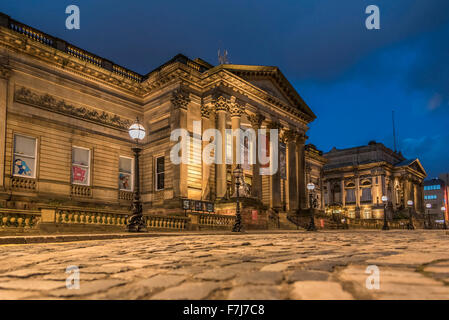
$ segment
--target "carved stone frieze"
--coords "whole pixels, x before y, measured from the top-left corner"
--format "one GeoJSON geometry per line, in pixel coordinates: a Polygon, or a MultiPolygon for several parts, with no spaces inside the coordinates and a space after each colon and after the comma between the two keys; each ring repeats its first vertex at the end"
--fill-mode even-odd
{"type": "Polygon", "coordinates": [[[98,123],[98,124],[110,126],[115,128],[127,130],[131,124],[131,120],[123,119],[116,115],[107,113],[103,111],[102,112],[84,107],[78,107],[68,103],[62,99],[58,99],[48,94],[41,94],[33,92],[29,89],[24,87],[16,88],[14,95],[14,100],[17,102],[30,105],[69,116],[98,123]]]}

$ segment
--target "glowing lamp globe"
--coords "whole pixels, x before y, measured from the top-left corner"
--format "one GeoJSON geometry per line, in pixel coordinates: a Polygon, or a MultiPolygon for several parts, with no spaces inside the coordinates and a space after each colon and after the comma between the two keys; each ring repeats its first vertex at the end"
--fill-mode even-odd
{"type": "Polygon", "coordinates": [[[382,196],[381,199],[383,202],[387,202],[388,201],[388,197],[386,196],[382,196]]]}
{"type": "Polygon", "coordinates": [[[315,189],[315,185],[312,183],[308,183],[307,186],[307,188],[309,191],[313,191],[315,189]]]}
{"type": "Polygon", "coordinates": [[[413,206],[413,201],[412,200],[408,200],[407,203],[408,206],[413,206]]]}
{"type": "Polygon", "coordinates": [[[427,203],[426,206],[426,208],[430,209],[432,206],[430,203],[427,203]]]}
{"type": "Polygon", "coordinates": [[[446,208],[445,207],[441,207],[441,211],[444,211],[442,212],[446,211],[446,208]]]}
{"type": "Polygon", "coordinates": [[[134,140],[138,141],[144,139],[146,132],[145,128],[139,123],[138,118],[128,129],[130,137],[134,140]]]}

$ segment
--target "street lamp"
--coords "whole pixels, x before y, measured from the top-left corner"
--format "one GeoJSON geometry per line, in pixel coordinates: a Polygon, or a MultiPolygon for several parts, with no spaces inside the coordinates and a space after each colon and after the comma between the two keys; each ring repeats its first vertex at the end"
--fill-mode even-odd
{"type": "Polygon", "coordinates": [[[317,231],[314,220],[314,209],[313,192],[315,188],[315,185],[311,182],[307,184],[307,188],[309,192],[310,210],[310,222],[308,228],[307,226],[307,231],[317,231]]]}
{"type": "Polygon", "coordinates": [[[447,229],[446,218],[445,213],[446,209],[443,205],[441,208],[441,210],[443,214],[443,229],[447,229]]]}
{"type": "Polygon", "coordinates": [[[235,178],[236,190],[236,212],[235,223],[233,227],[232,232],[241,232],[242,226],[242,222],[240,210],[239,195],[239,191],[241,182],[240,179],[241,179],[243,175],[243,171],[239,163],[237,165],[233,172],[235,178]]]}
{"type": "Polygon", "coordinates": [[[410,230],[414,230],[415,228],[413,224],[412,211],[413,201],[408,199],[407,204],[409,208],[409,222],[407,226],[407,229],[410,230]]]}
{"type": "Polygon", "coordinates": [[[384,224],[382,228],[382,230],[386,230],[385,231],[389,230],[389,228],[387,218],[387,214],[386,210],[387,206],[388,197],[384,195],[384,196],[381,197],[381,199],[384,204],[384,224]]]}
{"type": "Polygon", "coordinates": [[[139,167],[139,158],[141,150],[142,150],[139,146],[139,141],[143,140],[145,136],[146,132],[144,127],[140,123],[137,117],[136,120],[128,129],[130,137],[134,140],[136,144],[132,149],[134,153],[134,189],[133,210],[131,218],[129,220],[127,227],[127,231],[132,232],[147,232],[142,212],[142,204],[140,198],[140,190],[139,167]]]}
{"type": "Polygon", "coordinates": [[[430,216],[430,210],[432,206],[432,204],[431,203],[427,203],[426,205],[427,211],[428,225],[428,229],[432,229],[431,221],[430,216]]]}

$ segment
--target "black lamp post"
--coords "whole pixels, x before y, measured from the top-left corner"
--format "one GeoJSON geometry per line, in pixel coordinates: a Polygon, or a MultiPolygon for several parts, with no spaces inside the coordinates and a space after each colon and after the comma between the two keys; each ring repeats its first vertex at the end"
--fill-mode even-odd
{"type": "Polygon", "coordinates": [[[135,122],[129,127],[129,134],[132,139],[137,143],[132,149],[134,153],[134,187],[133,212],[128,222],[127,231],[132,232],[146,232],[147,230],[143,216],[142,209],[142,204],[140,198],[140,187],[139,164],[139,158],[141,150],[142,150],[139,146],[139,141],[144,139],[145,135],[145,129],[139,122],[138,117],[135,122]]]}
{"type": "Polygon", "coordinates": [[[441,210],[443,214],[443,229],[447,229],[448,228],[446,222],[446,217],[445,213],[446,209],[443,205],[441,208],[441,210]]]}
{"type": "Polygon", "coordinates": [[[314,196],[313,192],[315,188],[315,186],[313,183],[309,183],[307,184],[307,188],[309,191],[310,211],[310,222],[308,228],[307,226],[307,231],[317,231],[317,229],[315,225],[314,217],[314,213],[315,203],[313,198],[314,196]]]}
{"type": "Polygon", "coordinates": [[[235,178],[236,190],[236,212],[235,223],[232,229],[232,232],[241,232],[242,228],[242,220],[240,210],[239,195],[239,191],[241,182],[240,180],[243,174],[240,164],[237,164],[237,165],[233,172],[235,178]]]}
{"type": "Polygon", "coordinates": [[[407,226],[407,229],[410,230],[414,230],[415,228],[413,222],[412,211],[413,201],[408,199],[407,204],[409,208],[409,222],[407,226]]]}
{"type": "Polygon", "coordinates": [[[386,208],[387,208],[388,197],[386,196],[382,196],[382,201],[384,204],[384,223],[382,229],[382,230],[386,231],[390,229],[388,224],[387,217],[387,212],[386,208]]]}
{"type": "Polygon", "coordinates": [[[427,211],[428,229],[432,229],[431,221],[430,216],[430,208],[433,206],[429,203],[426,204],[427,211]]]}

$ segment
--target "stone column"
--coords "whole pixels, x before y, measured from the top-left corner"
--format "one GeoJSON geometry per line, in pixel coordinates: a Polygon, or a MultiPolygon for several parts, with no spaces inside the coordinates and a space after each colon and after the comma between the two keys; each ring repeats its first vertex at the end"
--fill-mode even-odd
{"type": "Polygon", "coordinates": [[[419,206],[418,208],[421,213],[425,212],[424,202],[423,189],[423,184],[421,180],[418,185],[418,192],[419,206]]]}
{"type": "Polygon", "coordinates": [[[398,181],[397,177],[393,177],[393,182],[392,201],[394,210],[396,210],[398,206],[399,200],[400,202],[398,190],[396,186],[397,186],[398,182],[398,181]]]}
{"type": "Polygon", "coordinates": [[[342,206],[345,207],[345,183],[343,178],[341,181],[341,198],[342,206]]]}
{"type": "Polygon", "coordinates": [[[4,65],[0,65],[0,190],[4,189],[5,163],[6,141],[6,120],[8,92],[8,80],[10,76],[10,71],[8,67],[4,65]]]}
{"type": "Polygon", "coordinates": [[[243,113],[243,109],[239,103],[238,104],[235,97],[231,97],[230,102],[231,127],[232,129],[232,151],[231,182],[232,180],[231,186],[232,194],[236,193],[235,192],[235,178],[233,173],[235,168],[236,168],[238,159],[237,155],[239,154],[242,160],[243,155],[241,153],[240,137],[240,133],[239,129],[241,128],[241,116],[243,113]]]}
{"type": "Polygon", "coordinates": [[[331,188],[331,184],[330,180],[327,180],[326,184],[327,186],[327,200],[328,206],[332,205],[333,203],[331,188]]]}
{"type": "Polygon", "coordinates": [[[306,184],[306,180],[305,173],[306,175],[305,164],[305,152],[304,148],[307,137],[304,133],[297,136],[296,144],[297,156],[297,174],[299,202],[299,208],[304,209],[308,208],[308,204],[306,184]]]}
{"type": "MultiPolygon", "coordinates": [[[[202,200],[212,200],[211,197],[210,170],[210,164],[205,163],[202,158],[202,200]]],[[[201,110],[202,130],[203,134],[206,130],[213,128],[210,118],[210,108],[206,105],[201,105],[201,110]]],[[[202,151],[209,143],[209,141],[202,141],[202,151]]]]}
{"type": "Polygon", "coordinates": [[[288,170],[287,174],[288,182],[288,189],[289,211],[295,211],[299,209],[299,201],[298,192],[297,169],[296,165],[297,159],[297,153],[296,146],[297,134],[294,130],[290,130],[286,132],[287,146],[287,154],[288,170]]]}
{"type": "Polygon", "coordinates": [[[255,133],[256,141],[254,145],[256,156],[255,162],[252,166],[252,179],[251,196],[257,199],[262,200],[262,176],[260,173],[260,165],[258,159],[258,148],[259,144],[258,137],[258,131],[262,123],[265,118],[262,114],[257,114],[252,116],[248,116],[248,120],[249,120],[255,133]]]}
{"type": "Polygon", "coordinates": [[[355,214],[357,219],[360,219],[360,178],[358,174],[356,174],[355,179],[355,191],[356,203],[355,214]]]}
{"type": "MultiPolygon", "coordinates": [[[[281,191],[280,176],[279,163],[280,165],[279,156],[279,150],[274,150],[277,152],[273,152],[272,141],[275,137],[271,137],[270,130],[268,133],[270,144],[270,168],[273,162],[273,161],[277,161],[278,165],[278,169],[275,173],[270,175],[271,197],[271,207],[280,210],[282,205],[281,204],[281,191]]],[[[276,122],[270,122],[268,129],[280,129],[280,124],[276,122]]],[[[279,140],[279,135],[278,138],[279,140]]]]}
{"type": "Polygon", "coordinates": [[[418,190],[417,185],[416,183],[413,183],[413,192],[414,198],[413,196],[414,206],[414,211],[417,212],[418,212],[419,204],[418,190]]]}
{"type": "Polygon", "coordinates": [[[324,195],[324,180],[323,182],[324,176],[323,170],[321,167],[320,176],[320,183],[321,197],[321,201],[320,210],[325,210],[324,195]]]}
{"type": "MultiPolygon", "coordinates": [[[[187,115],[188,105],[190,101],[189,95],[190,94],[181,88],[173,92],[171,100],[173,106],[172,113],[171,126],[171,130],[181,128],[187,130],[187,115]]],[[[175,198],[187,198],[188,196],[187,173],[188,175],[188,164],[181,163],[177,165],[173,164],[173,189],[175,198]]],[[[175,144],[178,142],[171,142],[171,144],[175,144]]]]}
{"type": "Polygon", "coordinates": [[[404,205],[407,209],[408,205],[407,203],[409,199],[410,201],[410,190],[408,178],[404,177],[404,183],[403,181],[404,189],[404,205]]]}
{"type": "Polygon", "coordinates": [[[219,199],[223,199],[226,195],[226,148],[225,139],[226,135],[225,131],[226,127],[226,114],[228,110],[228,105],[226,100],[223,96],[219,96],[215,101],[215,109],[217,116],[217,129],[220,133],[222,138],[222,154],[221,163],[216,165],[216,197],[219,199]]]}

